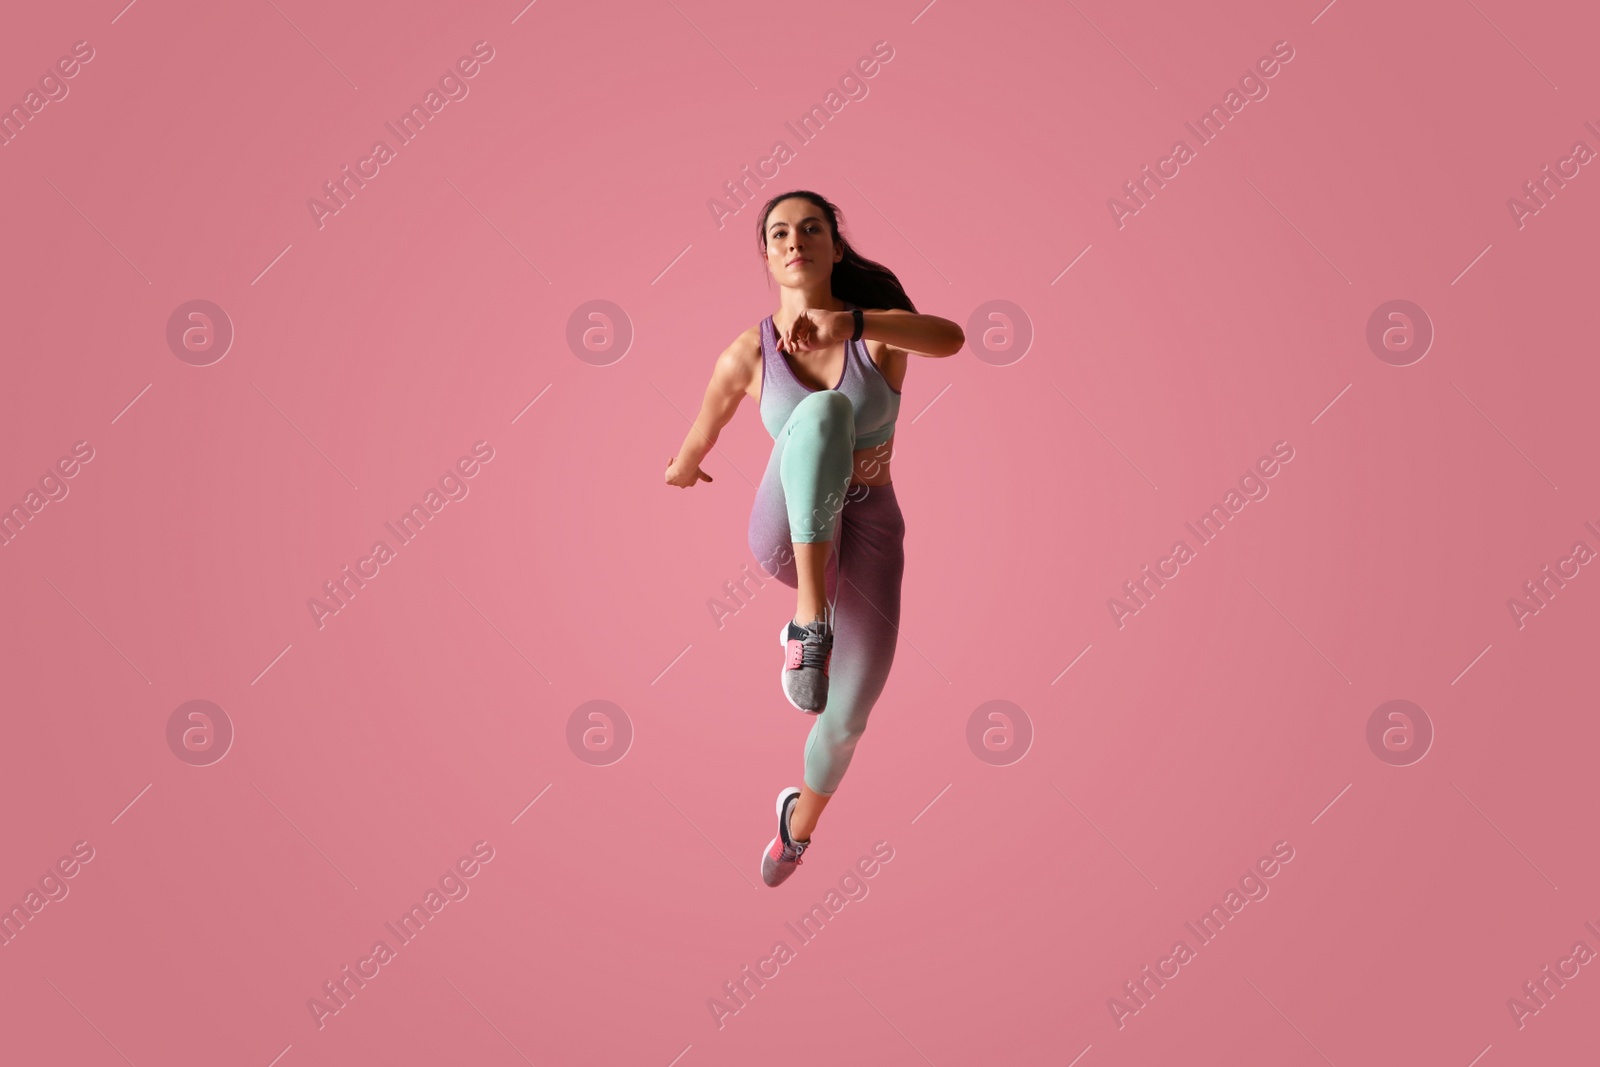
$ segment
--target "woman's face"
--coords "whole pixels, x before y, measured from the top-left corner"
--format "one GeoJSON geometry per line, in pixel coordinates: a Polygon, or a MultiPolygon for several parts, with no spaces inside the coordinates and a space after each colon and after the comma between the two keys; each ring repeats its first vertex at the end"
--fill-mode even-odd
{"type": "Polygon", "coordinates": [[[843,248],[835,243],[823,211],[809,200],[797,197],[780,201],[767,216],[765,233],[767,265],[773,277],[782,285],[804,287],[830,278],[833,264],[842,259],[843,248]]]}

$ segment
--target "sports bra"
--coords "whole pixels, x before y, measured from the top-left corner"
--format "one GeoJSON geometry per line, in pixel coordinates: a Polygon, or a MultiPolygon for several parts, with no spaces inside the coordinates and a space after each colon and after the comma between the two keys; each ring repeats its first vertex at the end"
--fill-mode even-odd
{"type": "MultiPolygon", "coordinates": [[[[891,387],[868,353],[864,341],[847,341],[841,380],[832,388],[844,393],[853,404],[856,450],[880,446],[893,436],[902,394],[891,387]]],[[[824,390],[813,389],[799,380],[783,352],[777,348],[777,336],[773,316],[769,315],[761,322],[761,344],[763,356],[762,384],[759,404],[761,419],[775,441],[794,409],[806,395],[824,390]]],[[[856,306],[847,303],[844,310],[851,310],[856,306]]]]}

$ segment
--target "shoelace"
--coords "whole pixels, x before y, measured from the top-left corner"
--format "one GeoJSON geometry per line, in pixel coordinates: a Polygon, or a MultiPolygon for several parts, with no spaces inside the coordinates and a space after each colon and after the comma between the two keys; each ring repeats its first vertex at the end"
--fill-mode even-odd
{"type": "Polygon", "coordinates": [[[823,669],[826,663],[827,653],[822,636],[815,631],[807,629],[807,638],[802,639],[801,658],[801,669],[808,668],[823,669]]]}

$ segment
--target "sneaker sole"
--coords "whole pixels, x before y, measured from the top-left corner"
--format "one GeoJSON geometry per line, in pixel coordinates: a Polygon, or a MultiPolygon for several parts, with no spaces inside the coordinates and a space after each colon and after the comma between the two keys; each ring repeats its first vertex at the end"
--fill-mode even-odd
{"type": "MultiPolygon", "coordinates": [[[[813,710],[804,708],[797,704],[789,694],[785,681],[788,670],[786,662],[780,669],[780,687],[791,706],[809,715],[819,715],[823,709],[813,710]]],[[[787,635],[788,623],[786,621],[780,631],[780,647],[786,649],[788,640],[787,635]]]]}
{"type": "MultiPolygon", "coordinates": [[[[763,853],[762,861],[758,866],[758,876],[765,885],[765,860],[772,850],[773,845],[780,843],[781,835],[775,835],[763,853]]],[[[793,787],[785,787],[778,795],[775,814],[781,818],[785,799],[792,792],[798,795],[801,791],[793,787]]],[[[772,889],[777,886],[767,886],[772,889]]]]}

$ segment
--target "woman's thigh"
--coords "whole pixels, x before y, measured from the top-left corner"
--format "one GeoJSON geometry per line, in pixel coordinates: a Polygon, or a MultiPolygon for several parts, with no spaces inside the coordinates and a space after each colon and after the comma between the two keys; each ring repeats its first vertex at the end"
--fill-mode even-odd
{"type": "MultiPolygon", "coordinates": [[[[748,547],[768,575],[791,587],[799,587],[794,558],[793,518],[790,513],[781,474],[782,441],[775,444],[753,502],[748,527],[748,547]]],[[[867,487],[851,485],[833,493],[818,505],[820,519],[831,515],[834,540],[838,537],[840,515],[853,499],[859,498],[867,487]]],[[[837,553],[829,552],[829,565],[832,570],[837,553]]]]}

